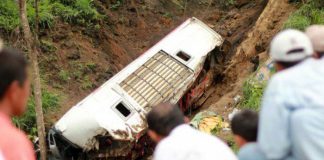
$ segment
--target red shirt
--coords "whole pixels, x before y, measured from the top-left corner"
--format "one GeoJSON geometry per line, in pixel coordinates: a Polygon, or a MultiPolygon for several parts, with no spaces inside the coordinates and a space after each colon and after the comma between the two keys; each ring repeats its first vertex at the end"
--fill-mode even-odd
{"type": "Polygon", "coordinates": [[[15,127],[8,116],[0,112],[0,159],[4,157],[4,160],[35,160],[35,156],[32,144],[24,133],[15,127]]]}

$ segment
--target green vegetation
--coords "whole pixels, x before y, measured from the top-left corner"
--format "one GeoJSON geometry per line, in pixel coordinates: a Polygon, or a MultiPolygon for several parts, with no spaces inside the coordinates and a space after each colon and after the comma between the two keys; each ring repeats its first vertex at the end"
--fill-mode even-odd
{"type": "Polygon", "coordinates": [[[236,0],[219,0],[218,2],[223,8],[227,8],[236,4],[236,0]]]}
{"type": "Polygon", "coordinates": [[[121,0],[117,0],[116,3],[112,4],[110,7],[110,9],[116,10],[122,5],[123,1],[121,0]]]}
{"type": "Polygon", "coordinates": [[[260,82],[256,80],[252,79],[249,79],[244,83],[243,88],[243,98],[240,104],[241,107],[243,108],[250,109],[258,111],[260,109],[261,101],[265,87],[266,86],[265,82],[260,82]]]}
{"type": "Polygon", "coordinates": [[[59,75],[58,74],[59,79],[63,82],[69,82],[67,81],[71,78],[70,77],[68,72],[64,70],[60,70],[59,75]]]}
{"type": "Polygon", "coordinates": [[[95,86],[94,85],[90,78],[88,77],[90,76],[85,76],[82,81],[81,88],[85,90],[90,89],[91,89],[95,86]]]}
{"type": "Polygon", "coordinates": [[[290,15],[289,19],[285,22],[284,27],[285,29],[290,28],[298,29],[300,30],[304,30],[307,26],[315,24],[324,24],[324,10],[323,5],[321,8],[321,6],[323,2],[322,0],[315,0],[308,2],[309,3],[303,5],[295,12],[290,15]]]}
{"type": "Polygon", "coordinates": [[[1,0],[0,7],[0,29],[2,29],[6,31],[11,31],[15,29],[19,24],[19,18],[17,5],[14,0],[1,0]]]}
{"type": "MultiPolygon", "coordinates": [[[[65,22],[72,24],[82,25],[86,26],[93,23],[100,21],[103,17],[103,15],[99,14],[93,6],[93,0],[41,0],[39,4],[39,24],[38,24],[40,28],[51,28],[55,24],[55,20],[60,19],[65,22]]],[[[10,32],[19,26],[19,15],[18,6],[14,0],[2,0],[0,4],[0,29],[10,32]]],[[[35,9],[33,6],[35,0],[29,0],[27,6],[27,13],[28,17],[31,27],[35,27],[36,20],[36,16],[35,9]]]]}
{"type": "MultiPolygon", "coordinates": [[[[33,136],[37,135],[36,121],[35,104],[34,98],[32,95],[28,101],[27,110],[23,116],[18,118],[13,118],[13,121],[16,126],[21,129],[28,133],[28,135],[33,136]]],[[[43,109],[44,113],[48,113],[50,111],[58,107],[59,103],[59,96],[50,92],[43,90],[42,101],[43,105],[43,109]]]]}

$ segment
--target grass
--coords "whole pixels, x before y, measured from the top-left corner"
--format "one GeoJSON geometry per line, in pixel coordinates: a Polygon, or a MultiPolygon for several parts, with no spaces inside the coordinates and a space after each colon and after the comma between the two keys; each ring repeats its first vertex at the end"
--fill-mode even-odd
{"type": "MultiPolygon", "coordinates": [[[[28,135],[33,136],[37,135],[36,119],[35,106],[34,96],[31,96],[28,102],[27,109],[25,113],[22,117],[17,118],[13,118],[13,121],[16,126],[21,129],[25,131],[28,135]]],[[[53,93],[43,90],[42,97],[43,108],[43,112],[46,113],[52,110],[57,108],[59,104],[59,100],[60,100],[59,96],[53,93]]]]}
{"type": "Polygon", "coordinates": [[[251,78],[246,81],[245,82],[243,86],[243,98],[241,102],[240,101],[240,106],[245,109],[251,109],[257,111],[259,111],[263,94],[266,84],[265,82],[260,82],[251,78]]]}
{"type": "Polygon", "coordinates": [[[67,83],[70,78],[70,76],[68,72],[64,70],[60,70],[59,74],[58,75],[59,79],[63,82],[65,83],[66,81],[67,83]]]}
{"type": "Polygon", "coordinates": [[[292,28],[295,29],[303,30],[307,27],[314,24],[324,24],[324,8],[319,6],[321,2],[316,0],[314,0],[309,2],[307,4],[303,4],[298,10],[291,14],[287,21],[286,21],[284,25],[284,29],[292,28]]]}

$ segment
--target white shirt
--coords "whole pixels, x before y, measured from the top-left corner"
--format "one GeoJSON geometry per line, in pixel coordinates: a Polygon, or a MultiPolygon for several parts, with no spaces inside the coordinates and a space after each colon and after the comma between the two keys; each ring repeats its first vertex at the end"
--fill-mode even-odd
{"type": "Polygon", "coordinates": [[[223,142],[217,138],[213,136],[206,134],[194,129],[188,125],[180,125],[173,130],[168,137],[164,139],[158,144],[154,153],[153,159],[156,160],[238,160],[234,154],[228,146],[223,142]]]}
{"type": "MultiPolygon", "coordinates": [[[[291,156],[292,148],[292,139],[291,141],[292,134],[290,130],[290,118],[295,111],[304,108],[322,108],[324,105],[324,58],[317,60],[311,58],[291,68],[279,72],[272,77],[265,92],[260,115],[258,137],[258,143],[268,159],[283,159],[291,156]]],[[[309,126],[309,131],[298,131],[301,132],[307,132],[311,133],[318,138],[318,134],[314,130],[322,131],[316,126],[309,126]]],[[[302,144],[305,146],[315,146],[316,148],[320,148],[320,146],[324,146],[324,142],[320,140],[316,144],[304,144],[306,143],[312,143],[315,141],[308,141],[302,144]]],[[[317,156],[313,151],[312,147],[308,147],[311,151],[303,151],[304,154],[308,152],[312,153],[312,155],[323,158],[323,151],[319,151],[317,156]]]]}

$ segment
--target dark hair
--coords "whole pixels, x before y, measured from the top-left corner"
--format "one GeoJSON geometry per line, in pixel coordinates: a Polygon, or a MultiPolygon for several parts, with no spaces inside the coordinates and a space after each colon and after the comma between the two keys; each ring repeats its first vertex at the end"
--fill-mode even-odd
{"type": "Polygon", "coordinates": [[[22,53],[18,51],[11,49],[7,48],[3,48],[5,49],[0,50],[0,100],[2,100],[4,96],[5,93],[9,87],[14,81],[18,81],[21,86],[22,86],[26,79],[27,75],[27,69],[26,71],[27,65],[27,61],[22,53]]]}
{"type": "Polygon", "coordinates": [[[294,66],[301,62],[302,61],[290,62],[277,61],[275,62],[279,64],[285,68],[289,68],[294,66]]]}
{"type": "Polygon", "coordinates": [[[184,115],[181,111],[178,106],[170,104],[171,103],[162,103],[152,108],[152,110],[147,114],[146,119],[147,117],[148,127],[149,129],[154,131],[158,134],[162,136],[168,136],[171,131],[176,127],[180,125],[185,123],[184,120],[184,115]]]}
{"type": "Polygon", "coordinates": [[[255,142],[257,138],[258,122],[258,113],[255,112],[250,110],[243,110],[235,115],[232,120],[231,122],[231,126],[233,134],[238,135],[245,139],[246,141],[251,142],[255,142]]]}

